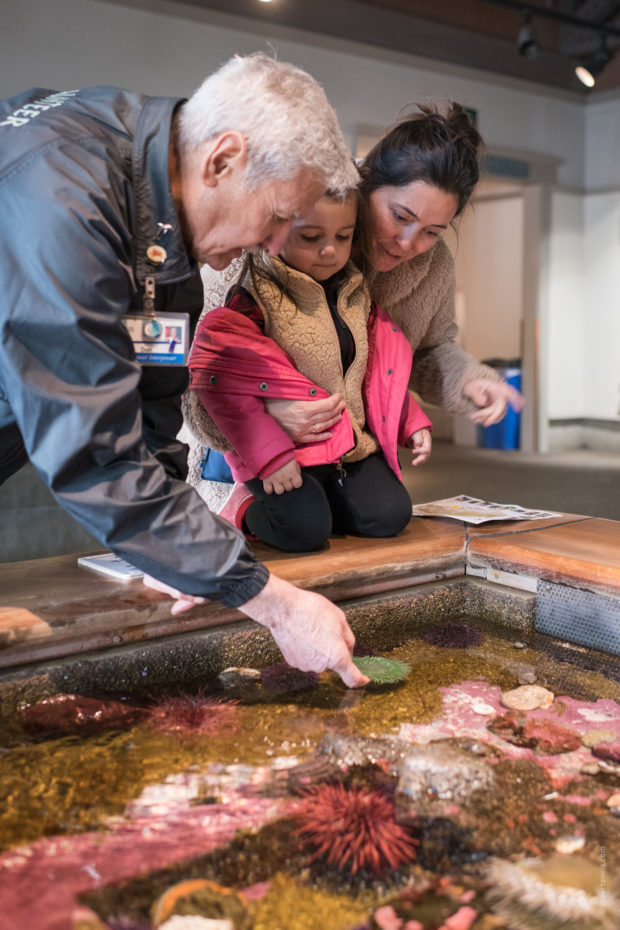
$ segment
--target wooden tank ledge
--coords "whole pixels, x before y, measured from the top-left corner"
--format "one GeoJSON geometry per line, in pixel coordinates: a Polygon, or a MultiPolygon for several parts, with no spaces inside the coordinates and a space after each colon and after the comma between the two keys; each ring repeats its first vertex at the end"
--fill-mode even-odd
{"type": "MultiPolygon", "coordinates": [[[[245,619],[240,613],[212,602],[172,618],[169,598],[144,587],[140,581],[120,582],[78,567],[76,555],[0,565],[0,669],[98,650],[149,641],[164,636],[193,632],[245,619]]],[[[272,572],[295,584],[318,591],[336,601],[464,574],[465,540],[462,525],[450,520],[413,520],[399,536],[387,540],[332,538],[326,551],[307,555],[288,555],[264,546],[255,546],[256,554],[272,572]]]]}
{"type": "Polygon", "coordinates": [[[467,558],[469,566],[491,568],[531,576],[549,581],[620,596],[620,522],[598,518],[577,517],[547,522],[546,526],[541,525],[544,521],[523,525],[510,524],[510,528],[501,528],[497,524],[468,530],[467,558]]]}
{"type": "MultiPolygon", "coordinates": [[[[302,587],[311,588],[338,602],[380,592],[389,592],[435,580],[464,576],[466,564],[485,566],[571,584],[587,585],[620,594],[620,523],[569,514],[551,520],[488,525],[475,528],[450,519],[414,518],[400,536],[390,539],[332,538],[326,551],[305,555],[278,553],[268,547],[255,544],[254,551],[273,573],[302,587]]],[[[148,641],[162,637],[207,629],[243,619],[239,612],[211,603],[172,618],[169,598],[144,588],[140,581],[119,582],[78,567],[75,555],[0,565],[0,669],[148,641]]]]}

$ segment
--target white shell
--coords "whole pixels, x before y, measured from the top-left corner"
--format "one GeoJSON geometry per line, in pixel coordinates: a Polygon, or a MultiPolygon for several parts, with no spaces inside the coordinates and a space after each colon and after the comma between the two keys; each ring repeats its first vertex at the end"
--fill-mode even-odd
{"type": "Polygon", "coordinates": [[[557,852],[564,854],[570,854],[580,850],[585,846],[585,836],[574,835],[561,835],[555,842],[555,848],[557,852]]]}

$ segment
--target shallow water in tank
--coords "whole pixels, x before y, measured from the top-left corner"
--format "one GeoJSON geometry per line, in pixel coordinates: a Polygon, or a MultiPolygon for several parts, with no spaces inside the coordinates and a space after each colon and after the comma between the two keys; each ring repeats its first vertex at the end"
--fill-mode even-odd
{"type": "MultiPolygon", "coordinates": [[[[509,930],[513,928],[616,928],[618,901],[614,882],[620,863],[620,660],[469,618],[437,621],[404,643],[381,644],[381,654],[411,666],[406,681],[350,691],[331,673],[316,677],[276,665],[153,694],[54,696],[5,717],[0,736],[0,891],[2,928],[147,930],[152,927],[275,930],[509,930]]],[[[372,644],[357,643],[358,654],[377,652],[372,644]]]]}

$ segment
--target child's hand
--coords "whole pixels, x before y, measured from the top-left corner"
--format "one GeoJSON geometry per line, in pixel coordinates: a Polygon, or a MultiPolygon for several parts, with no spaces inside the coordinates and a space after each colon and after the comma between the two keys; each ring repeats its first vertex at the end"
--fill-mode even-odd
{"type": "Polygon", "coordinates": [[[301,469],[295,458],[294,458],[282,466],[263,479],[263,486],[265,493],[269,494],[273,493],[280,494],[301,487],[302,483],[301,469]]]}
{"type": "Polygon", "coordinates": [[[432,439],[430,430],[424,428],[416,431],[411,436],[408,444],[413,451],[412,465],[415,466],[425,463],[428,459],[431,452],[432,439]]]}

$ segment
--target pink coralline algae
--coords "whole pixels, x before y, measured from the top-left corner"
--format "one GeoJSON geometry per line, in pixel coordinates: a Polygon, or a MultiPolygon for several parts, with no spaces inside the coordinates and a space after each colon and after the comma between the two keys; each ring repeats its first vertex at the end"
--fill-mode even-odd
{"type": "Polygon", "coordinates": [[[201,694],[165,697],[150,707],[145,721],[146,725],[163,732],[185,736],[214,736],[223,731],[236,729],[236,701],[223,701],[217,698],[208,698],[201,694]]]}
{"type": "Polygon", "coordinates": [[[126,881],[141,874],[169,867],[184,860],[203,855],[230,842],[239,831],[247,828],[249,822],[256,831],[264,824],[293,815],[296,801],[244,796],[247,789],[240,792],[231,789],[227,792],[226,803],[195,807],[189,799],[140,817],[137,803],[126,811],[125,818],[112,822],[106,831],[91,832],[69,837],[43,837],[28,846],[0,853],[0,895],[3,915],[19,915],[19,922],[0,924],[10,930],[20,927],[29,930],[67,930],[73,926],[72,915],[79,895],[113,882],[126,881]]]}
{"type": "MultiPolygon", "coordinates": [[[[497,747],[504,757],[527,759],[537,762],[546,772],[556,788],[579,777],[583,766],[593,761],[593,754],[588,744],[571,751],[545,755],[526,746],[513,744],[492,732],[487,726],[489,720],[507,713],[500,703],[501,689],[484,681],[463,681],[439,689],[443,699],[443,711],[429,724],[401,724],[399,737],[414,743],[427,743],[445,738],[464,737],[497,747]]],[[[534,710],[527,714],[528,719],[545,720],[559,724],[580,736],[582,740],[602,728],[616,735],[605,742],[613,745],[620,744],[620,706],[613,699],[601,698],[595,701],[586,701],[559,694],[551,706],[534,710]]]]}
{"type": "Polygon", "coordinates": [[[462,906],[456,913],[445,920],[443,926],[438,930],[469,930],[478,915],[476,910],[468,906],[462,906]]]}
{"type": "Polygon", "coordinates": [[[310,789],[306,792],[298,814],[301,825],[296,832],[302,839],[303,845],[313,850],[309,864],[325,856],[326,862],[342,871],[348,868],[354,876],[360,869],[379,875],[390,869],[395,869],[414,860],[416,842],[406,828],[396,822],[394,803],[384,792],[363,787],[347,787],[339,783],[321,785],[310,789]]]}

